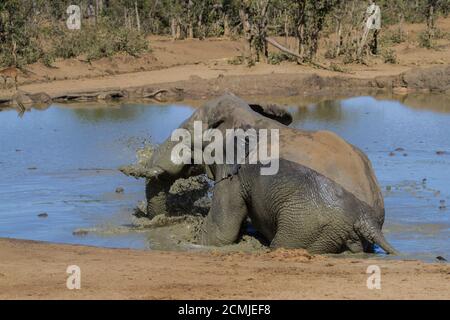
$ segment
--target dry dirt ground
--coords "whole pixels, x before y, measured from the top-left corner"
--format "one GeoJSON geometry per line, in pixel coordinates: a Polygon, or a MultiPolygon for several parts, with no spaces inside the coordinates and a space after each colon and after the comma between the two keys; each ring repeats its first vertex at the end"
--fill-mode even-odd
{"type": "Polygon", "coordinates": [[[394,261],[310,256],[302,250],[282,250],[264,253],[199,253],[108,249],[78,246],[52,244],[18,240],[0,239],[0,299],[450,299],[450,266],[446,264],[427,264],[416,261],[394,261]],[[68,276],[66,270],[69,265],[78,265],[81,270],[81,290],[67,290],[66,283],[68,276]],[[366,273],[368,265],[378,265],[381,270],[381,289],[368,290],[366,273]]]}

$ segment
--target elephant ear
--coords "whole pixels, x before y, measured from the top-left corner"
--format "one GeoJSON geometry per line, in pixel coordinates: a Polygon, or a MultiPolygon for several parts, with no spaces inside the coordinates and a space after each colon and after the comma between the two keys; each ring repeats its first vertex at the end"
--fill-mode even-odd
{"type": "Polygon", "coordinates": [[[274,104],[249,104],[250,108],[254,111],[268,118],[272,119],[285,125],[288,126],[292,123],[293,119],[291,114],[287,111],[280,107],[274,104]]]}

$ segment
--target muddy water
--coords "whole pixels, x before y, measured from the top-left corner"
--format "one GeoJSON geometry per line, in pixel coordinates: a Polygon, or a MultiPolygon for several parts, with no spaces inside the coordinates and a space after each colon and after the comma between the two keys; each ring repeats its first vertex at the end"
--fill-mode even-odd
{"type": "Polygon", "coordinates": [[[145,144],[144,137],[155,143],[163,141],[171,130],[175,129],[192,112],[190,108],[179,106],[150,106],[123,105],[104,107],[63,107],[55,105],[44,111],[33,109],[20,119],[15,111],[0,111],[0,237],[10,237],[68,243],[74,243],[113,247],[127,247],[140,248],[149,246],[145,234],[127,232],[116,227],[130,224],[130,214],[137,201],[144,199],[144,183],[126,177],[115,169],[121,165],[131,163],[135,160],[135,150],[145,144]],[[78,229],[99,230],[105,231],[74,235],[78,229]],[[124,192],[120,194],[115,192],[118,187],[124,188],[124,192]],[[48,217],[37,217],[44,212],[48,217]]]}
{"type": "MultiPolygon", "coordinates": [[[[139,232],[129,230],[131,212],[137,201],[144,198],[143,182],[124,177],[115,170],[118,166],[135,161],[135,149],[148,142],[158,143],[165,139],[178,125],[192,113],[194,109],[184,106],[160,106],[125,104],[109,106],[65,106],[55,105],[44,111],[34,109],[19,119],[15,111],[0,111],[0,237],[7,237],[114,247],[151,248],[170,248],[172,236],[164,230],[139,232]],[[123,187],[124,193],[115,193],[117,187],[123,187]]],[[[436,97],[421,96],[404,103],[363,97],[339,101],[332,101],[300,107],[289,107],[295,118],[293,126],[305,129],[327,129],[337,133],[366,152],[371,160],[385,195],[386,211],[385,233],[390,242],[408,257],[432,260],[439,255],[450,258],[450,129],[450,110],[436,97]]],[[[178,232],[186,232],[183,225],[178,232]]]]}

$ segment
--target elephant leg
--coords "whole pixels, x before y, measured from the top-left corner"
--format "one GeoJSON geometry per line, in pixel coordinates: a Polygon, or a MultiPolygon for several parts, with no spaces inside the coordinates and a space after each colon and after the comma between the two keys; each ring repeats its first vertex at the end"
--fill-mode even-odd
{"type": "Polygon", "coordinates": [[[362,253],[364,252],[364,248],[363,245],[359,239],[357,240],[349,240],[346,242],[346,246],[348,250],[352,253],[362,253]]]}
{"type": "Polygon", "coordinates": [[[146,188],[147,210],[147,215],[149,218],[153,218],[158,215],[168,215],[168,211],[167,198],[168,193],[173,182],[171,181],[148,179],[146,183],[146,188]]]}
{"type": "Polygon", "coordinates": [[[282,242],[278,233],[277,233],[273,239],[272,240],[270,244],[270,248],[272,249],[276,249],[284,247],[283,246],[282,242]]]}
{"type": "Polygon", "coordinates": [[[221,246],[234,243],[238,238],[242,223],[248,213],[246,204],[242,196],[240,182],[237,176],[229,179],[223,180],[214,187],[212,203],[209,213],[205,220],[201,236],[201,243],[204,245],[210,245],[221,246]]]}

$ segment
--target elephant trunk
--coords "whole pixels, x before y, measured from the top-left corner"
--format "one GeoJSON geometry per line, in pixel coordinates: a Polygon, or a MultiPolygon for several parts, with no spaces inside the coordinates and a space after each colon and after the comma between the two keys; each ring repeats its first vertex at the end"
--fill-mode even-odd
{"type": "Polygon", "coordinates": [[[363,213],[362,217],[355,223],[354,228],[356,232],[359,236],[373,244],[377,244],[379,246],[388,254],[399,255],[398,251],[391,246],[385,238],[381,230],[381,229],[373,219],[369,213],[363,213]]]}

